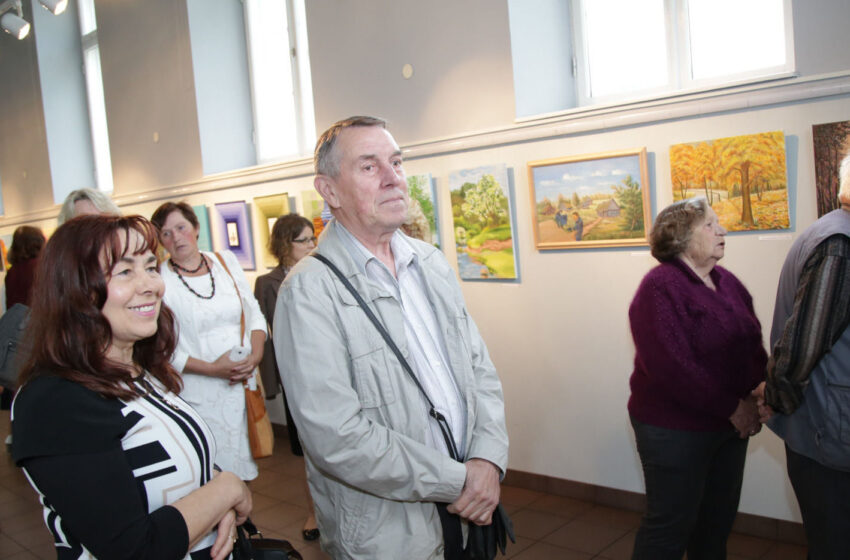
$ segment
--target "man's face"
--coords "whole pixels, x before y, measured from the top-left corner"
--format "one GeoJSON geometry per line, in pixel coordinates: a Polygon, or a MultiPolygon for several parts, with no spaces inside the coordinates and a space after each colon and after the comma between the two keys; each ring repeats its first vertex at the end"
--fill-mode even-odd
{"type": "Polygon", "coordinates": [[[322,177],[327,192],[322,192],[340,222],[357,237],[369,239],[382,234],[395,232],[405,221],[409,202],[407,186],[400,149],[389,132],[378,126],[348,128],[342,131],[337,139],[335,147],[339,162],[339,172],[336,178],[322,177]]]}

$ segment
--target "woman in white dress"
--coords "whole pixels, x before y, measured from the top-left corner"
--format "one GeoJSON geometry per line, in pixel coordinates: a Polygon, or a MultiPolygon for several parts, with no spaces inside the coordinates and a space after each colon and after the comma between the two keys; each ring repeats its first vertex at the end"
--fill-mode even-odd
{"type": "Polygon", "coordinates": [[[254,371],[262,358],[266,331],[265,320],[234,255],[228,251],[220,253],[227,266],[226,270],[214,253],[203,253],[198,248],[199,222],[191,207],[184,202],[166,202],[155,211],[151,220],[158,228],[161,243],[171,256],[162,266],[161,273],[166,286],[164,301],[174,312],[178,326],[178,344],[172,359],[172,365],[183,374],[183,390],[180,395],[197,410],[212,429],[218,448],[217,463],[224,470],[233,471],[245,481],[257,478],[257,468],[251,454],[248,437],[243,380],[253,381],[254,371]],[[231,350],[237,346],[247,347],[248,353],[244,359],[230,360],[231,350]],[[241,327],[240,320],[244,308],[246,334],[240,339],[241,327]]]}

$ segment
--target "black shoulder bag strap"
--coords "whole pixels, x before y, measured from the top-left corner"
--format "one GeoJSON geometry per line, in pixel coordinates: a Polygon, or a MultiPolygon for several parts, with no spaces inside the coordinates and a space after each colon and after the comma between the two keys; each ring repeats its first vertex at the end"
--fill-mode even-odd
{"type": "Polygon", "coordinates": [[[350,282],[333,262],[321,254],[315,253],[310,255],[319,260],[329,267],[353,296],[361,308],[379,332],[402,366],[416,385],[429,407],[429,415],[437,421],[446,444],[450,457],[457,461],[461,460],[451,429],[444,415],[437,410],[407,361],[385,328],[350,282]]]}

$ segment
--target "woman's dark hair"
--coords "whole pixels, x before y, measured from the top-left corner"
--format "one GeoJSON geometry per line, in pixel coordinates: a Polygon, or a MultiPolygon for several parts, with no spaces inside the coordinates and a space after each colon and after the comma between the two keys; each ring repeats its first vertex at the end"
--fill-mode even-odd
{"type": "Polygon", "coordinates": [[[269,251],[278,260],[279,264],[285,267],[291,267],[296,263],[292,262],[292,243],[301,233],[305,227],[309,227],[312,233],[315,230],[311,221],[304,217],[294,213],[279,217],[274,224],[272,230],[269,242],[269,251]]]}
{"type": "Polygon", "coordinates": [[[46,242],[43,232],[38,228],[30,226],[21,226],[14,231],[12,243],[7,255],[8,262],[13,265],[32,259],[39,255],[46,242]]]}
{"type": "Polygon", "coordinates": [[[156,209],[151,218],[151,222],[156,226],[157,230],[161,230],[168,217],[172,212],[177,211],[181,212],[185,219],[191,223],[194,228],[199,228],[199,221],[191,206],[185,202],[181,201],[176,203],[172,202],[165,202],[156,209]]]}
{"type": "Polygon", "coordinates": [[[660,262],[672,261],[683,253],[687,247],[693,234],[695,225],[706,217],[708,205],[704,197],[696,197],[674,203],[666,207],[658,214],[651,230],[649,239],[652,255],[660,262]]]}
{"type": "MultiPolygon", "coordinates": [[[[112,338],[110,323],[101,311],[107,299],[107,286],[113,265],[128,253],[139,255],[149,250],[155,254],[158,242],[156,228],[142,216],[85,215],[70,220],[56,230],[42,253],[39,273],[33,289],[31,315],[27,335],[33,342],[31,355],[20,376],[21,384],[34,377],[46,374],[57,375],[105,396],[126,399],[134,398],[139,395],[131,389],[133,368],[105,357],[112,338]],[[134,248],[126,245],[131,229],[142,236],[142,242],[134,248]]],[[[174,370],[169,361],[176,345],[177,338],[173,313],[163,302],[158,319],[156,334],[134,343],[132,360],[174,393],[179,392],[182,386],[179,374],[174,370]]]]}

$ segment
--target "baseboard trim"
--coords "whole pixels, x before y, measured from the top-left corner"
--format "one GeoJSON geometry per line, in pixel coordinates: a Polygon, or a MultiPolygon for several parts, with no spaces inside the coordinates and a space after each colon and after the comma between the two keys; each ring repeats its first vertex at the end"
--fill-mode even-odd
{"type": "MultiPolygon", "coordinates": [[[[642,513],[645,509],[646,500],[644,494],[511,469],[508,469],[503,482],[509,485],[535,491],[582,500],[600,505],[642,513]]],[[[806,539],[803,524],[739,512],[737,515],[733,530],[739,533],[799,545],[806,546],[806,539]]],[[[289,435],[286,425],[271,423],[275,438],[288,441],[289,435]]]]}
{"type": "MultiPolygon", "coordinates": [[[[503,482],[509,485],[535,491],[583,500],[600,505],[640,512],[645,510],[646,499],[644,494],[521,471],[508,469],[503,482]]],[[[806,539],[803,525],[799,523],[739,512],[737,515],[733,530],[739,533],[799,545],[806,546],[806,539]]]]}

